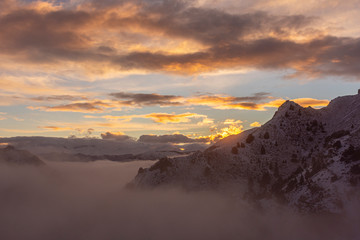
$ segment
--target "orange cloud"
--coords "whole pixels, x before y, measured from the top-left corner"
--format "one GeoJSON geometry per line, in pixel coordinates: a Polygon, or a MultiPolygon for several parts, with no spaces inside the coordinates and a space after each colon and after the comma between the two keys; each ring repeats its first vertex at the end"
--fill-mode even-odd
{"type": "Polygon", "coordinates": [[[69,127],[65,127],[49,126],[45,126],[41,127],[38,128],[40,128],[52,131],[65,131],[72,130],[74,129],[69,127]]]}
{"type": "MultiPolygon", "coordinates": [[[[267,93],[256,93],[250,96],[240,97],[221,95],[203,95],[190,97],[186,97],[171,95],[162,95],[153,93],[149,94],[135,93],[137,94],[120,92],[109,94],[114,98],[102,100],[94,99],[92,100],[85,96],[73,95],[54,95],[50,96],[29,98],[29,100],[37,101],[65,101],[70,103],[53,106],[29,106],[28,108],[34,110],[48,111],[49,112],[60,111],[90,113],[96,113],[108,111],[119,110],[124,107],[129,108],[136,108],[150,106],[158,106],[162,107],[177,106],[197,106],[195,105],[207,106],[216,109],[228,109],[249,110],[264,111],[268,108],[276,108],[282,105],[286,100],[281,98],[275,99],[267,93]],[[75,101],[79,99],[89,99],[85,101],[75,101]]],[[[100,117],[112,120],[121,120],[128,121],[134,118],[150,118],[158,122],[188,122],[190,117],[203,117],[202,125],[211,124],[212,120],[202,115],[184,115],[180,116],[172,114],[152,113],[154,114],[142,115],[113,116],[109,115],[100,117]]],[[[329,102],[329,100],[309,98],[300,98],[292,100],[304,107],[310,106],[317,107],[326,106],[329,102]]],[[[92,116],[86,116],[86,118],[100,118],[92,116]]]]}
{"type": "Polygon", "coordinates": [[[152,113],[144,116],[146,118],[151,118],[154,122],[161,123],[183,123],[190,122],[190,118],[207,118],[207,116],[194,113],[175,114],[161,113],[152,113]]]}
{"type": "MultiPolygon", "coordinates": [[[[320,107],[324,107],[328,105],[329,104],[329,100],[323,99],[305,98],[296,98],[298,99],[294,99],[290,100],[300,105],[303,107],[315,107],[313,108],[320,107]]],[[[279,108],[286,100],[282,99],[278,99],[262,105],[263,108],[269,107],[279,108]]]]}
{"type": "Polygon", "coordinates": [[[241,125],[242,121],[240,120],[236,121],[232,119],[228,119],[223,122],[218,124],[217,126],[214,126],[209,130],[212,131],[212,134],[203,136],[197,136],[194,138],[201,140],[211,143],[211,142],[215,142],[222,139],[232,135],[240,134],[243,130],[243,125],[241,125]]]}
{"type": "Polygon", "coordinates": [[[310,98],[297,98],[299,99],[295,99],[291,100],[304,107],[324,107],[328,105],[329,104],[329,100],[324,99],[322,100],[310,98]]]}
{"type": "Polygon", "coordinates": [[[209,106],[216,109],[233,109],[256,110],[264,110],[263,106],[257,102],[262,102],[267,100],[271,98],[268,93],[256,93],[251,96],[242,97],[238,97],[219,95],[202,95],[194,97],[189,98],[186,100],[189,105],[200,105],[209,106]]]}
{"type": "Polygon", "coordinates": [[[229,125],[240,124],[243,122],[240,120],[230,119],[226,119],[224,122],[225,125],[229,125]]]}
{"type": "Polygon", "coordinates": [[[259,127],[262,125],[258,122],[254,122],[249,125],[252,127],[259,127]]]}

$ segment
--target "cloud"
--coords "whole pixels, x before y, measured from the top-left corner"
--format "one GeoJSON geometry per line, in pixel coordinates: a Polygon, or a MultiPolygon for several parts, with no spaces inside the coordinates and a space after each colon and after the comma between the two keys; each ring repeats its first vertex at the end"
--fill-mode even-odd
{"type": "Polygon", "coordinates": [[[173,95],[162,95],[154,93],[149,94],[141,93],[130,93],[120,92],[118,93],[114,93],[108,94],[111,96],[115,98],[120,100],[120,104],[123,105],[127,105],[150,106],[154,105],[167,106],[174,106],[181,105],[183,104],[177,101],[182,99],[182,97],[173,95]]]}
{"type": "MultiPolygon", "coordinates": [[[[295,99],[291,99],[291,101],[293,101],[297,103],[303,107],[324,107],[328,105],[329,104],[329,100],[323,99],[305,98],[299,98],[295,99]]],[[[263,104],[262,107],[272,107],[277,108],[281,106],[286,100],[282,99],[277,99],[268,103],[263,104]]]]}
{"type": "Polygon", "coordinates": [[[251,96],[243,97],[239,97],[219,95],[202,95],[191,97],[187,99],[187,103],[191,105],[200,105],[209,106],[216,109],[233,109],[256,110],[264,110],[261,103],[258,102],[263,102],[272,98],[269,93],[259,92],[261,93],[256,93],[251,96]]]}
{"type": "Polygon", "coordinates": [[[170,135],[142,135],[138,140],[139,142],[158,143],[184,143],[203,142],[207,142],[203,140],[205,139],[193,139],[181,134],[174,134],[170,135]]]}
{"type": "MultiPolygon", "coordinates": [[[[161,107],[170,106],[180,106],[184,107],[195,106],[207,106],[216,109],[227,109],[250,110],[263,111],[267,108],[279,107],[285,100],[281,98],[276,99],[266,92],[261,92],[248,96],[239,97],[223,95],[199,95],[187,97],[171,95],[162,95],[154,93],[149,94],[141,93],[129,93],[121,92],[108,94],[116,99],[93,99],[83,96],[61,95],[47,96],[32,98],[35,101],[70,101],[70,103],[53,106],[29,106],[28,109],[52,112],[56,111],[71,112],[94,113],[98,113],[107,111],[118,110],[124,107],[130,108],[155,106],[157,105],[161,107]],[[87,99],[84,101],[79,101],[76,99],[87,99]]],[[[111,120],[120,120],[129,121],[135,118],[150,118],[157,122],[189,122],[191,117],[203,118],[203,124],[210,124],[212,120],[203,115],[186,113],[185,115],[177,115],[165,113],[153,113],[149,114],[116,116],[109,115],[103,116],[84,116],[87,118],[103,118],[111,120]]],[[[292,100],[305,107],[309,106],[316,107],[326,106],[329,102],[328,100],[322,100],[311,98],[301,98],[292,100]]]]}
{"type": "Polygon", "coordinates": [[[258,122],[254,122],[249,125],[252,127],[259,127],[262,125],[258,122]]]}
{"type": "MultiPolygon", "coordinates": [[[[262,102],[258,103],[254,102],[238,102],[232,97],[228,97],[219,96],[215,97],[200,97],[200,99],[195,99],[194,102],[198,102],[199,105],[205,105],[210,106],[216,109],[227,109],[252,110],[263,111],[267,108],[277,108],[281,106],[286,100],[281,98],[277,99],[267,102],[262,102]]],[[[328,105],[329,101],[325,99],[321,100],[322,99],[306,98],[291,99],[295,102],[304,107],[309,107],[307,106],[316,107],[324,107],[328,105]]]]}
{"type": "Polygon", "coordinates": [[[65,127],[51,126],[45,126],[41,127],[38,128],[40,128],[52,131],[64,131],[73,130],[73,129],[69,127],[65,127]]]}
{"type": "MultiPolygon", "coordinates": [[[[160,1],[159,2],[143,1],[100,2],[82,3],[58,6],[54,4],[40,5],[23,4],[12,10],[0,15],[0,48],[2,57],[16,64],[41,65],[56,69],[80,68],[91,73],[102,74],[106,72],[149,71],[183,74],[196,74],[227,69],[242,69],[246,68],[265,69],[290,69],[294,71],[289,77],[299,77],[316,78],[322,76],[343,76],[357,79],[359,75],[360,49],[360,38],[333,36],[315,23],[320,19],[303,15],[278,16],[270,13],[255,11],[244,13],[230,13],[220,9],[213,9],[200,5],[193,4],[189,1],[160,1]],[[190,51],[180,51],[178,47],[184,42],[189,42],[187,46],[192,46],[190,51]]],[[[165,105],[174,103],[165,99],[165,105]]],[[[134,96],[127,96],[131,100],[134,96]]]]}
{"type": "Polygon", "coordinates": [[[304,107],[310,107],[308,106],[315,107],[324,107],[328,105],[329,104],[329,100],[324,100],[309,98],[298,98],[291,100],[304,107]]]}
{"type": "Polygon", "coordinates": [[[128,136],[121,132],[106,132],[101,134],[101,138],[105,140],[109,140],[124,141],[131,140],[133,139],[129,136],[128,136]]]}
{"type": "Polygon", "coordinates": [[[158,113],[152,113],[144,116],[145,118],[149,118],[158,123],[185,123],[190,122],[190,119],[193,118],[208,118],[206,117],[208,116],[195,113],[188,113],[178,114],[158,113]]]}
{"type": "MultiPolygon", "coordinates": [[[[0,26],[2,30],[0,34],[0,41],[2,45],[1,49],[6,52],[10,52],[18,54],[24,51],[30,54],[34,54],[31,60],[41,62],[48,60],[54,61],[53,56],[64,58],[68,58],[75,55],[70,53],[76,53],[78,49],[88,46],[90,39],[80,32],[79,30],[89,24],[96,19],[96,13],[91,14],[83,11],[61,10],[63,9],[46,12],[40,11],[36,9],[19,9],[0,17],[0,26]]],[[[78,52],[77,58],[85,55],[78,52]]]]}
{"type": "Polygon", "coordinates": [[[209,46],[227,44],[236,42],[240,39],[245,39],[251,36],[256,37],[272,35],[283,35],[291,30],[298,30],[308,26],[314,21],[314,17],[307,17],[302,15],[284,16],[276,16],[268,14],[265,12],[255,12],[244,14],[230,14],[224,11],[220,10],[203,7],[197,7],[185,6],[171,9],[169,6],[164,4],[162,8],[146,8],[139,14],[131,18],[123,18],[119,16],[112,17],[110,26],[114,27],[119,26],[127,25],[150,29],[154,31],[161,32],[171,37],[178,37],[198,41],[209,46]],[[157,15],[157,18],[151,15],[154,11],[157,15]]]}
{"type": "Polygon", "coordinates": [[[72,101],[85,100],[88,98],[84,96],[80,96],[64,95],[52,95],[50,96],[41,96],[30,98],[30,100],[37,101],[42,101],[46,102],[53,101],[72,101]]]}
{"type": "Polygon", "coordinates": [[[298,43],[290,40],[283,40],[270,37],[266,38],[249,41],[240,41],[237,43],[225,45],[213,46],[206,51],[188,54],[179,54],[175,55],[145,52],[141,52],[131,53],[125,56],[118,57],[114,60],[114,64],[118,64],[125,69],[145,69],[155,71],[162,71],[180,74],[196,74],[223,69],[234,69],[249,68],[275,70],[280,69],[291,69],[295,70],[295,74],[291,74],[287,77],[305,77],[314,78],[326,75],[349,76],[357,77],[358,71],[356,67],[360,60],[358,56],[359,50],[360,40],[328,36],[302,43],[298,43]],[[336,58],[339,62],[331,62],[336,58]],[[353,51],[348,51],[348,49],[353,49],[353,51]]]}
{"type": "Polygon", "coordinates": [[[18,117],[13,115],[9,115],[9,114],[4,112],[0,112],[0,121],[3,120],[11,119],[12,120],[20,122],[24,121],[24,119],[18,117]]]}
{"type": "Polygon", "coordinates": [[[226,194],[209,191],[182,191],[178,189],[157,189],[150,191],[130,191],[123,188],[136,174],[140,167],[149,167],[154,163],[150,161],[142,161],[123,163],[104,161],[97,161],[89,163],[74,163],[48,162],[46,167],[41,169],[33,168],[12,168],[4,166],[0,167],[0,190],[2,211],[0,217],[2,229],[1,233],[2,239],[32,240],[37,239],[50,239],[54,240],[65,239],[89,240],[104,239],[132,239],[136,240],[145,239],[172,240],[191,239],[207,240],[226,239],[250,239],[257,240],[264,239],[264,233],[269,240],[308,239],[310,240],[321,239],[335,240],[352,238],[356,239],[359,233],[358,201],[349,207],[349,213],[334,217],[330,216],[317,216],[313,214],[299,214],[285,208],[269,207],[260,212],[254,209],[247,203],[239,198],[231,198],[226,194]]]}
{"type": "Polygon", "coordinates": [[[50,112],[72,112],[91,113],[102,112],[107,108],[113,107],[113,106],[107,103],[100,101],[96,101],[92,102],[84,102],[67,104],[54,106],[49,106],[31,107],[33,106],[28,107],[29,109],[36,110],[40,110],[50,112]]]}
{"type": "Polygon", "coordinates": [[[240,124],[243,122],[240,120],[230,119],[226,119],[223,124],[228,125],[240,124]]]}
{"type": "Polygon", "coordinates": [[[191,113],[187,112],[189,113],[178,114],[172,113],[153,113],[147,114],[131,115],[115,116],[111,115],[99,116],[95,116],[87,115],[83,117],[90,119],[101,118],[106,119],[110,121],[121,121],[121,123],[128,122],[134,119],[139,118],[152,119],[154,122],[167,124],[168,123],[187,123],[191,121],[191,119],[201,119],[201,121],[197,123],[200,125],[205,125],[213,123],[213,120],[208,118],[206,115],[199,114],[195,113],[191,113]]]}
{"type": "Polygon", "coordinates": [[[24,94],[38,97],[45,94],[53,94],[52,96],[70,95],[75,96],[78,94],[79,89],[75,88],[70,89],[66,87],[55,84],[56,78],[52,76],[45,76],[38,72],[24,72],[20,70],[26,67],[18,65],[14,62],[12,67],[16,67],[9,72],[13,72],[13,75],[4,73],[6,72],[5,70],[3,74],[0,74],[0,78],[1,92],[9,95],[8,98],[15,97],[19,100],[24,100],[28,101],[30,99],[19,94],[24,94]],[[17,66],[20,69],[16,69],[17,66]]]}
{"type": "Polygon", "coordinates": [[[221,122],[219,122],[211,126],[210,130],[211,134],[207,135],[195,135],[194,138],[200,141],[203,141],[209,143],[213,143],[218,141],[231,135],[235,135],[240,134],[243,130],[244,128],[242,124],[243,123],[241,120],[227,119],[225,121],[221,122]]]}
{"type": "Polygon", "coordinates": [[[0,112],[0,122],[2,120],[6,120],[7,118],[7,116],[3,116],[8,114],[4,112],[0,112]]]}

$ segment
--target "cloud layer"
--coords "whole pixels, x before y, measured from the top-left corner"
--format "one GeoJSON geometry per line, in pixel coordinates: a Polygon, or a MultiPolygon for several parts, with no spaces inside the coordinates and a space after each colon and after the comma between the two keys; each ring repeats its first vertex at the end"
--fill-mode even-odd
{"type": "MultiPolygon", "coordinates": [[[[334,36],[320,25],[321,19],[312,16],[300,15],[276,15],[259,11],[244,13],[230,13],[224,10],[206,7],[189,1],[172,0],[168,1],[139,1],[95,1],[84,3],[79,2],[76,6],[65,3],[58,5],[42,2],[27,4],[20,4],[15,1],[6,1],[2,3],[5,7],[0,12],[0,43],[1,57],[13,61],[13,63],[40,64],[61,69],[72,65],[98,73],[110,71],[156,71],[179,74],[196,74],[224,69],[242,69],[246,68],[265,69],[290,69],[294,71],[289,77],[345,76],[357,79],[359,74],[360,39],[353,37],[334,36]]],[[[142,96],[124,96],[127,98],[138,97],[142,96]]]]}
{"type": "Polygon", "coordinates": [[[332,216],[326,216],[302,215],[283,208],[270,207],[265,211],[256,211],[247,203],[239,199],[231,198],[223,194],[218,194],[210,192],[185,192],[178,189],[162,189],[150,191],[128,191],[122,187],[131,180],[136,173],[139,167],[148,167],[152,163],[146,162],[117,163],[105,161],[98,161],[91,163],[70,163],[48,162],[46,167],[41,169],[25,168],[10,168],[3,165],[0,169],[0,238],[10,240],[33,240],[40,239],[57,240],[66,239],[91,240],[130,239],[139,240],[144,239],[173,240],[194,239],[204,240],[233,239],[249,239],[260,240],[265,238],[271,240],[306,239],[312,240],[325,239],[331,240],[344,239],[357,239],[359,235],[359,225],[358,205],[354,205],[346,215],[332,216]]]}
{"type": "MultiPolygon", "coordinates": [[[[217,109],[259,110],[263,112],[267,108],[278,108],[285,100],[281,98],[272,97],[269,93],[261,92],[248,96],[239,97],[215,94],[207,95],[202,94],[187,97],[172,95],[164,95],[153,93],[130,93],[121,92],[108,94],[114,99],[94,99],[70,101],[71,103],[51,106],[33,106],[28,108],[33,110],[52,111],[57,111],[80,112],[89,113],[104,112],[108,109],[135,108],[139,108],[155,106],[165,107],[176,106],[205,106],[217,109]]],[[[152,113],[143,116],[150,118],[162,123],[161,119],[168,119],[171,123],[178,119],[182,118],[193,117],[201,117],[203,116],[194,114],[190,115],[177,115],[165,113],[152,113]]],[[[326,106],[330,101],[324,100],[309,98],[292,99],[303,107],[313,106],[311,107],[321,107],[326,106]]],[[[77,97],[65,96],[55,96],[46,96],[31,98],[37,101],[43,99],[56,100],[70,100],[77,99],[77,97]]],[[[135,116],[128,117],[142,117],[142,115],[135,116]]]]}
{"type": "Polygon", "coordinates": [[[188,137],[181,134],[174,134],[172,135],[143,135],[137,140],[140,142],[159,143],[185,143],[202,142],[206,142],[206,140],[204,139],[193,139],[188,137]]]}

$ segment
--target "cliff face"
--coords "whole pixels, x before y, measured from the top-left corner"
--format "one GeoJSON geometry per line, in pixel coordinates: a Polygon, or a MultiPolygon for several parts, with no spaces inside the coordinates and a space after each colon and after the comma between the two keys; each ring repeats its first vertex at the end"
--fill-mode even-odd
{"type": "Polygon", "coordinates": [[[175,185],[190,189],[213,189],[230,193],[241,198],[245,198],[261,204],[267,204],[273,201],[279,201],[299,210],[312,211],[340,212],[360,188],[360,95],[358,95],[339,97],[331,101],[327,107],[318,110],[310,108],[304,108],[293,102],[287,101],[281,106],[270,121],[258,128],[248,130],[238,135],[231,136],[218,142],[203,152],[199,152],[187,157],[170,159],[164,158],[148,169],[140,169],[133,182],[138,187],[154,187],[162,185],[175,185]]]}

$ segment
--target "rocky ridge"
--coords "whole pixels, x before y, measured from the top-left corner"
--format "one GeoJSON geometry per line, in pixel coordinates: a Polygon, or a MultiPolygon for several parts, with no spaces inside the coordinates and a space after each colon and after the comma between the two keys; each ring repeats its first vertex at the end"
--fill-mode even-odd
{"type": "Polygon", "coordinates": [[[274,115],[272,119],[259,128],[254,128],[224,139],[216,143],[203,152],[197,152],[189,156],[170,159],[164,157],[148,169],[140,169],[133,182],[136,187],[178,186],[192,190],[206,189],[227,192],[240,198],[244,198],[263,206],[275,202],[279,202],[301,211],[332,212],[341,212],[352,199],[356,198],[360,188],[360,94],[355,95],[339,97],[331,101],[327,107],[320,109],[304,108],[292,101],[286,101],[274,115]]]}

